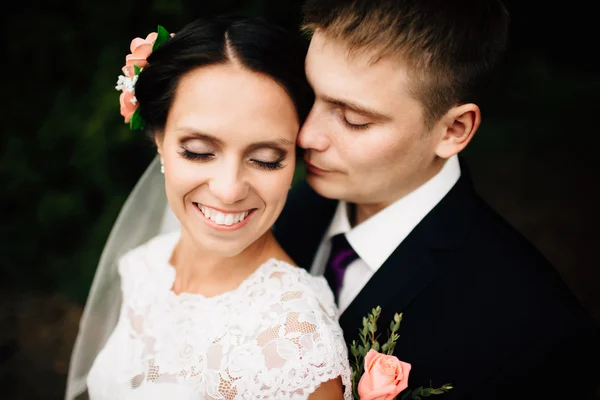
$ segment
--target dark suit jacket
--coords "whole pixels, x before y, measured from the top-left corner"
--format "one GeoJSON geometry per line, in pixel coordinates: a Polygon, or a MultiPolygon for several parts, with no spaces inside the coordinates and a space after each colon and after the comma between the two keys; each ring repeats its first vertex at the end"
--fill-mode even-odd
{"type": "MultiPolygon", "coordinates": [[[[341,316],[340,321],[348,344],[357,339],[363,318],[376,305],[382,306],[380,329],[386,328],[395,312],[404,312],[395,355],[412,365],[408,387],[451,384],[456,388],[443,395],[441,399],[594,399],[599,379],[600,336],[597,325],[583,309],[549,262],[523,237],[485,203],[475,192],[463,161],[461,177],[455,186],[409,235],[385,262],[341,316]]],[[[275,225],[275,234],[281,245],[299,265],[309,269],[319,245],[331,221],[338,202],[320,197],[304,183],[295,187],[281,216],[275,225]]]]}

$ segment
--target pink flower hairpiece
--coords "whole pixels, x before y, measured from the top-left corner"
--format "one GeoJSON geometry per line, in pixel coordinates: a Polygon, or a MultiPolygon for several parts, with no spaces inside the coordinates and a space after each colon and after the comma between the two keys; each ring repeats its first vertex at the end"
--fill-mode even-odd
{"type": "Polygon", "coordinates": [[[143,129],[144,122],[139,113],[137,100],[135,96],[135,87],[139,74],[147,64],[147,59],[149,55],[161,45],[174,35],[167,32],[166,29],[159,25],[157,31],[150,33],[145,39],[137,37],[131,41],[130,48],[131,54],[126,55],[126,65],[122,68],[123,74],[118,77],[116,90],[121,91],[120,100],[120,113],[124,118],[124,122],[130,124],[130,130],[136,130],[143,129]]]}

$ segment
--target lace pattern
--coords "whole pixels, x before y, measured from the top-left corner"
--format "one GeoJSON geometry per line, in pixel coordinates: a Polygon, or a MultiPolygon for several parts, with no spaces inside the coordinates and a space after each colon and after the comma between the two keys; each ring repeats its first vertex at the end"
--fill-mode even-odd
{"type": "MultiPolygon", "coordinates": [[[[322,383],[341,376],[345,387],[345,400],[351,400],[350,367],[342,332],[337,322],[337,311],[331,291],[323,278],[310,276],[306,271],[273,258],[260,267],[235,290],[210,298],[194,294],[175,294],[170,290],[175,278],[175,270],[167,263],[178,236],[172,234],[160,237],[133,251],[122,259],[119,269],[122,276],[124,300],[119,323],[107,347],[125,341],[118,352],[120,371],[114,373],[122,392],[146,392],[143,399],[152,399],[152,390],[160,386],[161,390],[172,385],[184,390],[187,397],[212,400],[257,399],[305,399],[322,383]]],[[[98,364],[103,357],[108,365],[118,360],[108,360],[108,353],[99,355],[98,364]]],[[[93,368],[88,381],[94,380],[93,368]]]]}

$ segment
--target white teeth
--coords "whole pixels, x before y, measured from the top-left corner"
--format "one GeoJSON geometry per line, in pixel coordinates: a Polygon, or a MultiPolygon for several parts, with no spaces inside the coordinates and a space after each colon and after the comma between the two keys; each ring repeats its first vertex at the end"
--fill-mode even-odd
{"type": "Polygon", "coordinates": [[[249,213],[249,211],[238,213],[223,213],[205,206],[198,205],[201,211],[206,218],[210,219],[216,223],[216,224],[230,226],[234,224],[238,223],[242,221],[246,218],[249,213]]]}
{"type": "Polygon", "coordinates": [[[242,212],[244,213],[239,213],[234,215],[233,222],[233,223],[237,223],[244,219],[247,214],[248,213],[242,212]]]}

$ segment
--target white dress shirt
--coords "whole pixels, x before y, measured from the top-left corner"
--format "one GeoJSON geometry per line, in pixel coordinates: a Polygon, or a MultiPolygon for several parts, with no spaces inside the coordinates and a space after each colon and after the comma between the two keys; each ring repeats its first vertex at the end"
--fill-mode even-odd
{"type": "Polygon", "coordinates": [[[457,182],[461,173],[458,157],[454,156],[448,159],[440,171],[426,183],[353,228],[348,215],[348,204],[343,201],[339,201],[335,214],[317,252],[311,268],[311,275],[323,275],[331,247],[330,240],[335,234],[344,233],[348,241],[358,255],[358,259],[349,264],[345,272],[339,295],[339,308],[342,313],[363,288],[369,280],[407,236],[432,209],[436,206],[457,182]]]}

